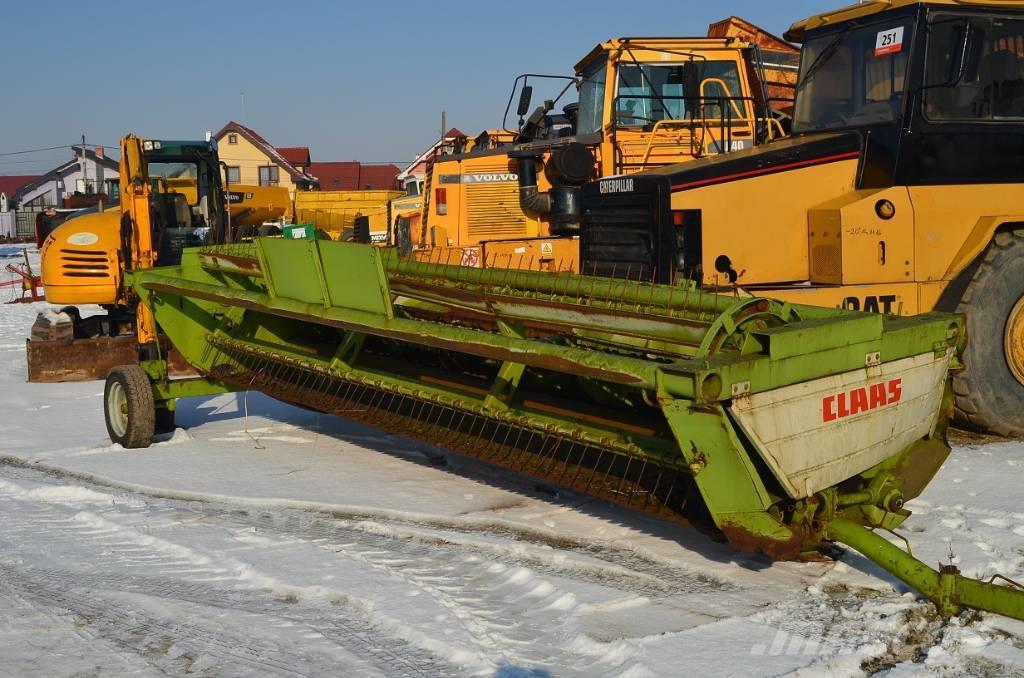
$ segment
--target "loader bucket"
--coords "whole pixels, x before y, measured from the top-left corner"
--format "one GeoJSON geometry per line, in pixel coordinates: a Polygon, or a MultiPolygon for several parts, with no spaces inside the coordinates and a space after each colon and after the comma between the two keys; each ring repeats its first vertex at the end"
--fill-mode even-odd
{"type": "MultiPolygon", "coordinates": [[[[86,338],[84,339],[52,340],[26,339],[27,375],[29,383],[75,382],[105,379],[112,369],[120,365],[137,363],[139,359],[139,348],[135,336],[86,338]]],[[[182,356],[167,343],[164,348],[169,354],[169,368],[173,376],[192,376],[196,374],[182,356]]]]}
{"type": "Polygon", "coordinates": [[[257,389],[283,400],[440,445],[642,511],[671,518],[705,518],[736,547],[791,559],[834,538],[871,552],[858,530],[897,528],[910,514],[903,504],[921,492],[949,454],[944,432],[952,410],[948,370],[957,365],[964,335],[962,319],[945,313],[902,318],[796,306],[764,299],[721,296],[646,282],[519,270],[474,269],[405,260],[392,250],[342,242],[258,238],[252,243],[187,250],[180,267],[132,272],[130,282],[170,341],[202,378],[169,381],[164,362],[145,361],[156,407],[171,407],[175,398],[221,390],[257,389]]]}

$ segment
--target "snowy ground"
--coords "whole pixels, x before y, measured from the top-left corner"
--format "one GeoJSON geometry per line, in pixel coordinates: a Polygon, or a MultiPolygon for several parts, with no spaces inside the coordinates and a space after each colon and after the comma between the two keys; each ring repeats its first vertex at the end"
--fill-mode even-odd
{"type": "MultiPolygon", "coordinates": [[[[854,553],[835,563],[775,563],[741,554],[692,530],[549,488],[454,454],[290,407],[254,393],[182,403],[177,432],[145,451],[128,451],[109,445],[100,411],[102,384],[25,385],[23,340],[40,305],[0,305],[0,446],[0,674],[17,676],[242,675],[728,676],[771,675],[1024,675],[1024,624],[991,615],[968,614],[944,623],[906,588],[854,553]]],[[[1024,513],[1019,492],[1024,472],[1024,443],[962,444],[921,500],[905,531],[920,558],[933,564],[950,557],[969,575],[1024,577],[1024,513]]],[[[0,247],[0,264],[20,256],[16,248],[0,247]]]]}

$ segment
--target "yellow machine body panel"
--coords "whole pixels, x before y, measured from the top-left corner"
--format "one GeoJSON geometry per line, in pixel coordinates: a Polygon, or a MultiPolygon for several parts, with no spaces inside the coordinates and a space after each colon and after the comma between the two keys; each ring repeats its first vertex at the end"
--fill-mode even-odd
{"type": "Polygon", "coordinates": [[[295,215],[297,223],[309,223],[326,233],[333,239],[342,239],[349,230],[354,228],[356,217],[369,216],[371,220],[371,233],[379,234],[387,232],[387,211],[389,201],[402,197],[403,193],[399,191],[373,190],[354,190],[350,191],[298,191],[295,196],[295,215]]]}
{"type": "Polygon", "coordinates": [[[41,250],[41,273],[46,300],[50,303],[60,305],[98,304],[113,304],[117,299],[124,267],[121,258],[120,233],[120,209],[115,206],[104,211],[74,218],[57,227],[46,239],[41,250]]]}
{"type": "MultiPolygon", "coordinates": [[[[47,302],[59,305],[110,305],[117,304],[124,264],[120,237],[121,209],[115,206],[103,211],[72,218],[54,229],[43,243],[41,250],[41,275],[47,302]]],[[[282,219],[289,220],[293,211],[287,188],[240,185],[232,185],[225,194],[233,228],[282,219]]],[[[190,205],[197,201],[196,180],[179,178],[165,180],[170,192],[183,194],[190,205]]]]}

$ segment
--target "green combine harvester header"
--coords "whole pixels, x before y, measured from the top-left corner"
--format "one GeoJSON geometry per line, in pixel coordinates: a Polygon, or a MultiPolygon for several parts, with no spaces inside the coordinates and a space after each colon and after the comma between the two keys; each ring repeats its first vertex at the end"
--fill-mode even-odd
{"type": "Polygon", "coordinates": [[[849,545],[925,594],[947,615],[969,606],[1024,619],[1024,591],[964,578],[952,566],[935,571],[872,531],[896,529],[910,515],[903,504],[921,493],[949,455],[945,432],[953,408],[948,376],[964,345],[963,321],[946,313],[900,318],[797,306],[764,299],[727,297],[642,282],[518,270],[487,270],[403,261],[396,251],[342,242],[261,238],[249,243],[186,250],[181,266],[134,271],[128,281],[170,342],[202,376],[169,381],[166,362],[149,346],[149,360],[115,369],[107,379],[105,411],[111,438],[127,447],[147,447],[156,429],[172,421],[176,399],[235,390],[259,390],[282,400],[430,442],[644,512],[684,519],[719,532],[737,548],[787,560],[814,551],[830,540],[849,545]]]}

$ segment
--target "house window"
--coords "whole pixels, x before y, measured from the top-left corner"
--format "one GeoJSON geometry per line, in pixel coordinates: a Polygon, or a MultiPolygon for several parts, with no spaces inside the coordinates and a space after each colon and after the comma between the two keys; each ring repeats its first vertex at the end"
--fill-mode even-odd
{"type": "Polygon", "coordinates": [[[264,166],[259,168],[259,186],[277,186],[279,182],[279,168],[276,166],[264,166]]]}
{"type": "Polygon", "coordinates": [[[236,145],[238,142],[238,135],[234,133],[232,133],[228,135],[228,144],[231,145],[236,145]]]}
{"type": "Polygon", "coordinates": [[[240,166],[226,166],[226,180],[228,184],[237,184],[241,183],[240,172],[240,166]]]}
{"type": "Polygon", "coordinates": [[[107,194],[110,200],[113,201],[119,200],[120,196],[119,185],[119,180],[112,180],[107,182],[108,186],[107,194]]]}

